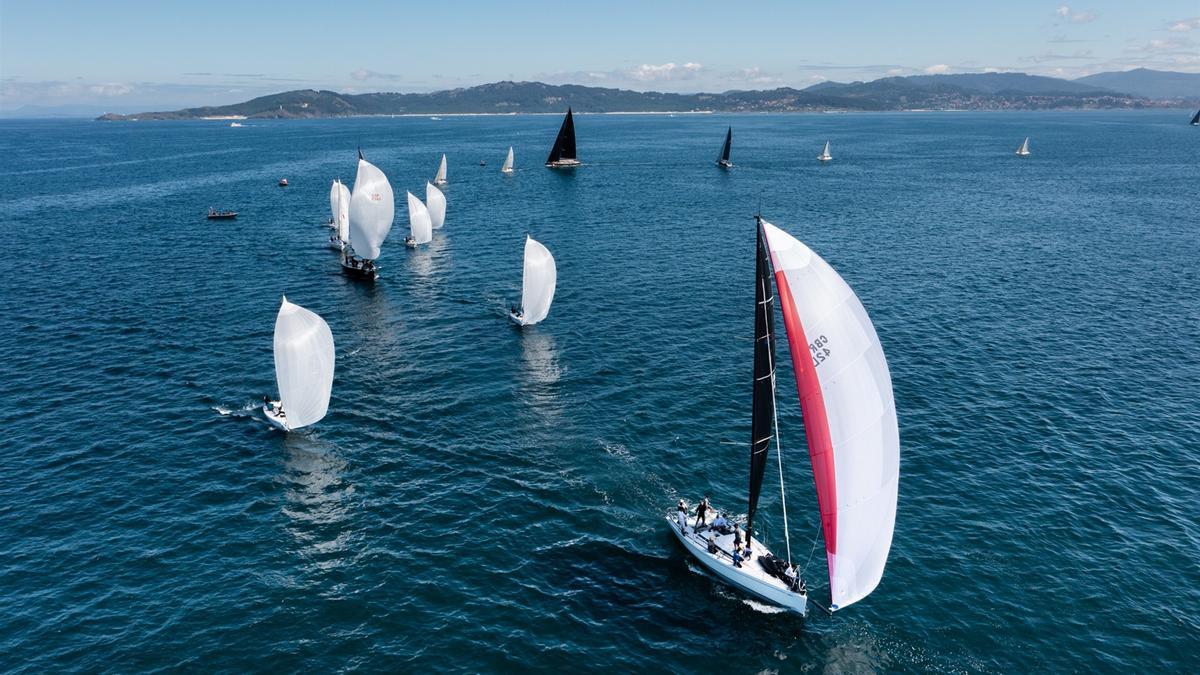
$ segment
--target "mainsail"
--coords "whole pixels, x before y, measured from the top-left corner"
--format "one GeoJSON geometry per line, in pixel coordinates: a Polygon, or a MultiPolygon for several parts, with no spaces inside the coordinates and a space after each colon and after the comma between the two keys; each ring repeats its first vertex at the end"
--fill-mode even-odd
{"type": "Polygon", "coordinates": [[[889,371],[877,334],[859,299],[832,267],[801,242],[764,220],[762,225],[775,272],[776,284],[792,357],[818,499],[830,579],[831,609],[843,608],[867,596],[879,584],[886,563],[895,524],[899,473],[899,434],[889,371]]]}
{"type": "Polygon", "coordinates": [[[334,203],[335,214],[334,216],[339,239],[343,242],[349,242],[349,211],[351,199],[351,191],[343,184],[338,179],[333,186],[337,196],[331,195],[331,199],[334,203]]]}
{"type": "Polygon", "coordinates": [[[394,215],[394,201],[392,188],[383,172],[362,158],[360,154],[353,192],[349,201],[349,242],[357,255],[365,259],[375,260],[380,254],[380,248],[391,228],[394,215]]]}
{"type": "Polygon", "coordinates": [[[568,160],[576,160],[576,142],[572,111],[570,107],[563,121],[553,147],[546,161],[547,166],[568,160]]]}
{"type": "Polygon", "coordinates": [[[331,392],[335,362],[334,342],[328,324],[318,315],[302,307],[288,302],[284,296],[276,319],[273,347],[277,381],[281,405],[286,417],[286,424],[289,429],[297,429],[317,422],[326,415],[331,392]]]}
{"type": "Polygon", "coordinates": [[[434,179],[434,183],[440,185],[447,183],[447,161],[446,156],[444,153],[441,158],[438,170],[434,179]]]}
{"type": "Polygon", "coordinates": [[[1200,126],[1200,111],[1197,112],[1193,117],[1190,122],[1191,125],[1196,126],[1200,126]]]}
{"type": "Polygon", "coordinates": [[[730,125],[727,131],[727,135],[718,161],[718,164],[728,165],[730,160],[732,130],[730,125]]]}
{"type": "Polygon", "coordinates": [[[408,192],[407,199],[412,243],[417,244],[429,243],[432,239],[432,225],[429,211],[419,198],[408,192]]]}
{"type": "Polygon", "coordinates": [[[758,228],[756,259],[754,377],[753,386],[749,486],[749,501],[747,515],[746,531],[748,538],[753,532],[753,523],[763,482],[770,446],[774,436],[775,402],[775,375],[774,298],[767,252],[761,228],[758,228]]]}
{"type": "Polygon", "coordinates": [[[821,154],[817,159],[826,160],[831,160],[832,158],[830,151],[830,143],[828,140],[825,145],[821,154]]]}
{"type": "Polygon", "coordinates": [[[1029,139],[1027,136],[1018,150],[1016,154],[1021,155],[1026,155],[1030,154],[1029,145],[1029,139]]]}
{"type": "Polygon", "coordinates": [[[501,168],[501,172],[505,173],[509,173],[513,172],[514,155],[512,146],[510,146],[505,160],[501,168]]]}
{"type": "Polygon", "coordinates": [[[540,322],[548,315],[556,288],[556,266],[553,256],[545,246],[527,235],[524,253],[522,299],[522,325],[531,325],[540,322]]]}
{"type": "Polygon", "coordinates": [[[445,195],[436,187],[433,184],[427,183],[426,194],[426,202],[432,229],[438,229],[442,228],[445,218],[447,205],[445,195]]]}

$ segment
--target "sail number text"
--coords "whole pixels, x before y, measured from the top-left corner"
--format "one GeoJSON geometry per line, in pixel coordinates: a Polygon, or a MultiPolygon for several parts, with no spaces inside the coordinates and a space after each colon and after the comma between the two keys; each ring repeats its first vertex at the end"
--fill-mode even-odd
{"type": "Polygon", "coordinates": [[[832,355],[828,347],[829,341],[823,334],[808,344],[813,361],[814,368],[818,366],[832,355]]]}

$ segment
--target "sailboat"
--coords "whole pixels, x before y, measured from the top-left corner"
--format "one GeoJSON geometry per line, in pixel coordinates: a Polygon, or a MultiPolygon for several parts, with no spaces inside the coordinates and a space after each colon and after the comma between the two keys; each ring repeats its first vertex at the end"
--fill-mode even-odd
{"type": "Polygon", "coordinates": [[[378,269],[374,262],[381,253],[381,247],[391,229],[394,217],[394,201],[393,190],[382,171],[364,159],[360,150],[356,177],[350,200],[348,216],[348,245],[343,252],[342,261],[343,271],[352,277],[373,280],[378,277],[378,269]]]}
{"type": "Polygon", "coordinates": [[[326,415],[330,398],[335,364],[334,342],[328,324],[318,315],[298,305],[292,304],[284,296],[276,320],[273,345],[277,384],[280,397],[276,402],[266,398],[262,409],[268,421],[279,429],[290,431],[316,423],[326,415]]]}
{"type": "Polygon", "coordinates": [[[544,245],[527,235],[524,251],[522,290],[522,302],[520,308],[511,308],[509,313],[510,319],[520,326],[533,325],[545,319],[550,309],[555,294],[557,274],[555,260],[550,252],[544,245]]]}
{"type": "Polygon", "coordinates": [[[828,570],[831,612],[844,608],[870,595],[882,578],[894,530],[899,481],[899,435],[889,372],[879,339],[861,302],[837,272],[806,245],[759,217],[756,271],[755,345],[750,454],[749,495],[746,528],[751,554],[735,557],[735,534],[704,527],[687,513],[682,502],[674,515],[667,518],[675,535],[692,555],[727,583],[758,598],[803,614],[809,598],[791,557],[776,401],[774,301],[778,297],[790,348],[814,478],[828,570]],[[771,442],[775,444],[779,469],[786,559],[778,558],[751,535],[771,442]],[[779,295],[771,290],[771,267],[779,295]]]}
{"type": "Polygon", "coordinates": [[[572,111],[570,107],[563,121],[553,147],[546,161],[546,166],[552,168],[567,168],[579,166],[581,162],[577,161],[576,142],[572,111]]]}
{"type": "Polygon", "coordinates": [[[443,227],[445,218],[447,205],[445,195],[438,188],[427,182],[426,193],[426,206],[428,210],[432,229],[439,229],[443,227]]]}
{"type": "Polygon", "coordinates": [[[1015,154],[1018,156],[1028,156],[1031,154],[1029,148],[1029,139],[1030,138],[1026,137],[1021,145],[1017,150],[1015,154]]]}
{"type": "MultiPolygon", "coordinates": [[[[1200,110],[1198,110],[1191,120],[1189,125],[1196,126],[1200,126],[1200,110]]],[[[511,155],[511,149],[510,152],[511,155]]]]}
{"type": "Polygon", "coordinates": [[[513,148],[510,146],[505,160],[501,168],[501,172],[507,174],[513,173],[514,169],[513,170],[514,157],[513,148]]]}
{"type": "Polygon", "coordinates": [[[433,182],[436,185],[447,185],[447,162],[446,155],[443,154],[440,161],[439,167],[433,182]]]}
{"type": "Polygon", "coordinates": [[[827,141],[820,155],[818,155],[817,159],[823,162],[832,161],[832,156],[830,153],[830,143],[831,142],[827,141]]]}
{"type": "Polygon", "coordinates": [[[432,226],[431,217],[428,209],[418,198],[408,191],[407,199],[410,227],[410,236],[405,238],[405,244],[412,247],[422,244],[429,243],[432,239],[432,226]]]}
{"type": "Polygon", "coordinates": [[[329,238],[329,246],[337,251],[343,251],[349,238],[349,207],[351,196],[349,189],[339,180],[335,180],[331,186],[330,200],[331,210],[330,226],[334,229],[329,238]]]}
{"type": "Polygon", "coordinates": [[[732,131],[731,126],[727,129],[727,134],[719,157],[716,163],[720,168],[732,168],[733,166],[730,159],[732,131]]]}

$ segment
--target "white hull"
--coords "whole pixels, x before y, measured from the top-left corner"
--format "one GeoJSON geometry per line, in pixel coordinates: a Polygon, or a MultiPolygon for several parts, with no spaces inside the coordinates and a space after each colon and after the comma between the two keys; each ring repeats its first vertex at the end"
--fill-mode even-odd
{"type": "Polygon", "coordinates": [[[832,160],[832,156],[818,156],[817,159],[822,162],[827,162],[832,160]]]}
{"type": "MultiPolygon", "coordinates": [[[[792,592],[782,581],[763,570],[757,559],[763,555],[771,554],[769,550],[756,540],[752,542],[753,555],[751,559],[742,563],[742,567],[736,567],[729,556],[721,552],[714,554],[708,552],[707,543],[708,532],[701,532],[698,536],[694,531],[695,517],[689,517],[686,532],[682,531],[676,516],[668,515],[667,520],[671,530],[690,554],[723,582],[759,599],[803,615],[807,612],[807,596],[805,592],[792,592]]],[[[733,547],[733,535],[715,536],[714,540],[723,551],[730,551],[733,547]]]]}
{"type": "Polygon", "coordinates": [[[511,174],[515,171],[511,168],[502,168],[500,173],[507,174],[511,174]]]}
{"type": "Polygon", "coordinates": [[[527,325],[523,317],[523,316],[517,314],[510,311],[509,310],[508,315],[509,319],[517,326],[523,326],[527,325]]]}
{"type": "Polygon", "coordinates": [[[270,409],[266,405],[262,406],[263,413],[269,423],[276,428],[286,432],[290,430],[285,418],[282,418],[271,409],[270,409]]]}
{"type": "Polygon", "coordinates": [[[581,162],[574,159],[563,159],[555,162],[547,163],[546,166],[550,168],[569,168],[581,166],[581,162]]]}
{"type": "Polygon", "coordinates": [[[726,160],[720,160],[717,162],[717,166],[725,169],[732,168],[734,165],[730,162],[726,160]]]}
{"type": "Polygon", "coordinates": [[[448,184],[448,181],[444,179],[437,179],[433,181],[433,183],[438,186],[443,186],[448,184]]]}
{"type": "Polygon", "coordinates": [[[1028,151],[1019,151],[1015,153],[1018,156],[1029,156],[1031,153],[1028,151]]]}

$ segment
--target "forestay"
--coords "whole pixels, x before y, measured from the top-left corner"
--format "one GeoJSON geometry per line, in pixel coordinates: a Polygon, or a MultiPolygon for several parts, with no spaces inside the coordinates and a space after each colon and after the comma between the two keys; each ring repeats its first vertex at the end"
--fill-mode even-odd
{"type": "Polygon", "coordinates": [[[428,210],[432,229],[441,229],[444,223],[446,212],[446,199],[444,193],[432,184],[427,183],[426,194],[426,206],[428,210]]]}
{"type": "Polygon", "coordinates": [[[543,244],[527,236],[524,253],[522,300],[522,324],[527,325],[535,324],[546,318],[550,309],[556,286],[556,266],[553,256],[543,244]]]}
{"type": "Polygon", "coordinates": [[[382,245],[392,226],[394,215],[394,202],[393,191],[386,177],[381,170],[360,157],[349,209],[349,239],[356,255],[366,259],[376,259],[380,254],[382,245]]]}
{"type": "Polygon", "coordinates": [[[302,307],[288,302],[284,296],[276,320],[274,338],[274,359],[281,404],[286,416],[287,428],[297,429],[317,422],[326,415],[331,392],[335,361],[334,343],[329,326],[320,316],[302,307]]]}
{"type": "Polygon", "coordinates": [[[408,192],[407,199],[410,227],[410,235],[413,243],[418,244],[429,243],[432,239],[432,225],[429,211],[419,198],[408,192]]]}
{"type": "Polygon", "coordinates": [[[841,277],[823,259],[793,237],[765,221],[763,225],[775,273],[778,297],[788,337],[816,486],[830,578],[831,609],[843,608],[867,596],[879,584],[891,545],[897,505],[899,469],[899,436],[889,371],[877,334],[861,302],[841,277]]]}

